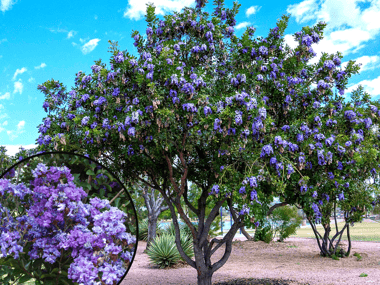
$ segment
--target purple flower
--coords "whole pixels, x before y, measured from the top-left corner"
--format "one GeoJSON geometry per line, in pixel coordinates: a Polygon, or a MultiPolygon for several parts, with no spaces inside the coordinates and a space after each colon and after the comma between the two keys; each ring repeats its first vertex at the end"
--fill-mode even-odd
{"type": "Polygon", "coordinates": [[[204,108],[204,113],[206,117],[207,115],[208,114],[212,114],[212,111],[210,107],[206,106],[204,108]]]}
{"type": "Polygon", "coordinates": [[[334,62],[332,60],[328,60],[324,62],[324,67],[330,70],[334,68],[335,66],[334,62]]]}
{"type": "Polygon", "coordinates": [[[375,113],[379,110],[378,109],[376,106],[372,105],[370,105],[370,108],[373,113],[375,113]]]}
{"type": "Polygon", "coordinates": [[[90,116],[85,116],[85,118],[84,116],[81,122],[81,124],[84,125],[82,126],[87,125],[87,123],[88,123],[90,118],[88,117],[90,116]]]}
{"type": "Polygon", "coordinates": [[[307,35],[306,35],[302,37],[302,42],[301,42],[302,44],[308,46],[306,47],[310,47],[313,42],[313,40],[311,36],[307,35]]]}
{"type": "Polygon", "coordinates": [[[344,196],[343,190],[339,195],[338,193],[338,199],[341,201],[345,199],[344,196]]]}
{"type": "Polygon", "coordinates": [[[258,113],[260,118],[265,119],[266,119],[267,113],[266,109],[264,107],[260,107],[262,108],[259,108],[258,113]]]}
{"type": "Polygon", "coordinates": [[[260,156],[262,158],[266,156],[266,155],[270,156],[268,155],[273,154],[273,149],[271,145],[269,144],[264,146],[263,145],[262,150],[260,156]]]}
{"type": "Polygon", "coordinates": [[[251,202],[253,200],[257,200],[258,196],[257,197],[257,192],[254,190],[252,190],[250,196],[251,202]]]}
{"type": "Polygon", "coordinates": [[[287,164],[287,174],[289,175],[295,172],[291,164],[287,164]]]}
{"type": "Polygon", "coordinates": [[[242,119],[243,112],[238,110],[236,110],[235,113],[236,113],[235,117],[235,121],[236,125],[241,125],[243,122],[243,117],[242,119]]]}
{"type": "Polygon", "coordinates": [[[153,33],[153,29],[150,27],[149,26],[146,30],[146,34],[148,35],[152,35],[153,33]]]}
{"type": "Polygon", "coordinates": [[[249,213],[249,208],[246,207],[246,205],[243,205],[243,207],[241,211],[240,210],[239,215],[248,215],[249,213]]]}
{"type": "Polygon", "coordinates": [[[259,53],[261,53],[263,55],[268,55],[268,48],[264,46],[260,46],[259,49],[259,53]]]}
{"type": "Polygon", "coordinates": [[[114,58],[116,63],[120,63],[124,61],[124,57],[122,52],[119,52],[114,58]]]}
{"type": "Polygon", "coordinates": [[[213,185],[213,187],[212,187],[210,195],[213,194],[218,194],[220,190],[219,189],[219,185],[213,185]]]}
{"type": "Polygon", "coordinates": [[[318,89],[327,89],[329,86],[325,81],[321,80],[319,80],[317,86],[318,89]]]}
{"type": "Polygon", "coordinates": [[[290,129],[290,126],[289,125],[285,125],[282,127],[280,128],[285,132],[290,129]]]}
{"type": "Polygon", "coordinates": [[[350,120],[354,119],[356,116],[355,112],[351,110],[348,110],[347,112],[346,110],[344,114],[347,119],[350,120]]]}
{"type": "Polygon", "coordinates": [[[346,147],[350,147],[352,144],[352,142],[351,141],[347,141],[345,144],[346,147]]]}

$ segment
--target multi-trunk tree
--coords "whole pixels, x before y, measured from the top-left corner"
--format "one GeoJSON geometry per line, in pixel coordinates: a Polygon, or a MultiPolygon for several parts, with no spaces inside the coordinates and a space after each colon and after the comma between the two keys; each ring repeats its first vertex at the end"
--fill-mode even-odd
{"type": "MultiPolygon", "coordinates": [[[[58,149],[84,149],[92,157],[108,156],[114,165],[122,168],[124,181],[131,184],[139,182],[159,192],[170,209],[176,232],[176,245],[183,259],[197,271],[198,284],[211,284],[212,274],[225,264],[231,254],[233,238],[240,227],[253,225],[268,213],[268,206],[275,196],[283,196],[283,203],[300,204],[310,218],[317,222],[321,216],[317,200],[335,200],[336,192],[332,187],[349,196],[351,184],[344,184],[366,176],[369,171],[379,171],[378,156],[379,139],[370,127],[379,120],[378,103],[371,103],[367,97],[361,104],[345,103],[343,95],[348,79],[360,69],[351,60],[345,69],[339,68],[342,56],[324,54],[316,65],[307,63],[315,54],[311,46],[322,38],[325,24],[320,23],[313,27],[306,27],[294,35],[299,44],[295,51],[285,45],[283,37],[289,16],[283,16],[266,38],[253,38],[254,28],[249,26],[240,39],[234,34],[235,18],[240,5],[235,2],[233,9],[226,9],[221,0],[215,2],[213,17],[201,10],[205,3],[199,0],[196,8],[185,8],[182,13],[165,16],[165,20],[159,20],[152,5],[147,6],[147,40],[136,31],[132,33],[140,57],[136,58],[113,44],[111,48],[112,55],[109,69],[100,60],[94,63],[91,74],[78,73],[72,90],[68,93],[61,83],[53,80],[44,83],[38,87],[47,96],[43,106],[49,114],[39,129],[41,134],[37,141],[42,148],[54,146],[58,149]],[[207,239],[211,224],[218,214],[221,206],[227,207],[232,214],[234,223],[224,238],[207,239]],[[175,209],[191,230],[194,249],[194,260],[187,256],[181,247],[178,221],[175,209]],[[189,200],[189,180],[203,191],[194,203],[189,200]],[[183,209],[181,201],[196,215],[199,222],[196,229],[183,209]],[[225,252],[217,262],[211,264],[211,257],[219,248],[225,252]],[[214,207],[206,214],[208,199],[214,199],[214,207]],[[333,95],[334,86],[340,93],[333,95]],[[331,171],[335,177],[327,179],[331,171]]],[[[331,212],[332,206],[328,203],[323,203],[331,212]]]]}

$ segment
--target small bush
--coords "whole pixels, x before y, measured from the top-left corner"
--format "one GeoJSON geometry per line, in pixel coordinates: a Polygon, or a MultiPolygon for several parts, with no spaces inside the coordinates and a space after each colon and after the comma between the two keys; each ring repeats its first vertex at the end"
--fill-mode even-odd
{"type": "Polygon", "coordinates": [[[282,242],[291,235],[295,234],[297,230],[300,226],[302,222],[302,217],[298,213],[296,207],[292,206],[284,206],[275,209],[272,214],[272,220],[275,224],[279,224],[273,226],[273,230],[275,234],[279,232],[279,239],[278,241],[282,242]]]}
{"type": "Polygon", "coordinates": [[[172,266],[178,263],[181,257],[176,247],[174,236],[169,235],[164,233],[162,236],[156,237],[147,252],[148,255],[153,264],[157,265],[160,268],[164,268],[172,266]]]}
{"type": "Polygon", "coordinates": [[[357,261],[359,261],[363,258],[362,257],[359,253],[354,253],[353,255],[357,257],[357,261]]]}
{"type": "Polygon", "coordinates": [[[264,225],[261,227],[257,227],[255,231],[254,237],[254,241],[263,241],[267,243],[270,243],[273,239],[273,231],[270,225],[266,224],[268,225],[264,225]]]}
{"type": "Polygon", "coordinates": [[[339,260],[339,257],[335,255],[333,255],[330,257],[334,260],[339,260]]]}

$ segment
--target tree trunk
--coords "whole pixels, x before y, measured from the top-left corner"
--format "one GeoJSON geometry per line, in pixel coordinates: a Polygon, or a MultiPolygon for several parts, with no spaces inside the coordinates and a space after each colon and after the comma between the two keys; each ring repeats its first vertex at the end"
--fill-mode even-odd
{"type": "Polygon", "coordinates": [[[212,285],[212,272],[213,271],[209,270],[205,272],[198,272],[197,283],[199,285],[212,285]]]}
{"type": "Polygon", "coordinates": [[[249,235],[249,234],[245,229],[245,227],[243,227],[242,226],[241,231],[243,234],[247,239],[248,240],[253,240],[253,237],[249,235]]]}
{"type": "Polygon", "coordinates": [[[158,216],[154,215],[148,216],[148,228],[147,245],[146,250],[148,250],[156,236],[156,232],[158,216]]]}
{"type": "Polygon", "coordinates": [[[164,200],[163,198],[155,198],[154,191],[154,189],[150,189],[149,193],[148,191],[148,187],[144,187],[146,188],[142,188],[143,195],[146,207],[147,207],[148,215],[148,229],[147,246],[144,252],[148,252],[147,251],[152,243],[156,236],[157,222],[159,216],[161,212],[166,210],[170,207],[166,206],[161,206],[164,200]]]}

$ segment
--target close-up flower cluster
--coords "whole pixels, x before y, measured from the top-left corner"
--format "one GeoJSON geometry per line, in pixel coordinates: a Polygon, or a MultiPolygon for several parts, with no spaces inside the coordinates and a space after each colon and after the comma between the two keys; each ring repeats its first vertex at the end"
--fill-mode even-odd
{"type": "Polygon", "coordinates": [[[47,167],[44,163],[39,163],[36,169],[32,170],[34,178],[28,187],[23,183],[15,185],[9,179],[0,179],[0,240],[1,252],[0,259],[10,256],[17,260],[21,254],[27,253],[29,261],[39,259],[44,263],[48,263],[60,269],[61,274],[65,264],[69,266],[66,273],[69,279],[80,284],[105,284],[116,285],[124,275],[133,257],[136,238],[126,231],[125,220],[127,214],[115,207],[111,206],[108,200],[96,198],[90,198],[88,205],[82,202],[83,198],[87,197],[87,193],[81,188],[74,185],[74,178],[67,167],[47,167]],[[26,212],[17,216],[12,214],[12,206],[17,209],[21,204],[26,212]]]}

